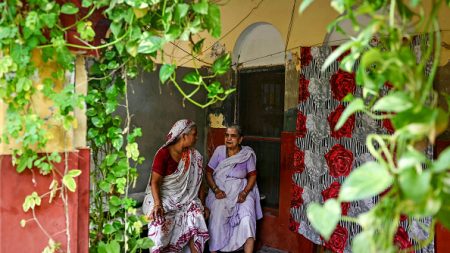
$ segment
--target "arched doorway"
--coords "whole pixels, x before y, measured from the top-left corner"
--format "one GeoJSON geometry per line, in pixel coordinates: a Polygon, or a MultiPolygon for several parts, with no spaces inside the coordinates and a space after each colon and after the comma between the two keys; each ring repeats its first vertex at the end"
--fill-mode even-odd
{"type": "Polygon", "coordinates": [[[270,23],[255,23],[243,31],[237,41],[233,51],[234,66],[236,66],[238,94],[236,109],[237,113],[237,120],[242,127],[246,136],[243,143],[252,147],[257,155],[258,184],[261,192],[265,197],[262,203],[265,208],[269,208],[277,212],[279,203],[281,131],[283,130],[285,67],[284,43],[280,34],[270,23]]]}

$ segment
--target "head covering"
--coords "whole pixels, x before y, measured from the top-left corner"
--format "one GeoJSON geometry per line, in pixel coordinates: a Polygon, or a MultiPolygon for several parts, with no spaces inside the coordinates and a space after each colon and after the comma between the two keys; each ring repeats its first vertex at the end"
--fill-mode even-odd
{"type": "Polygon", "coordinates": [[[168,145],[172,143],[183,133],[188,129],[189,129],[196,124],[192,121],[187,119],[183,119],[179,120],[174,124],[169,132],[166,137],[166,142],[163,146],[163,147],[168,145]]]}

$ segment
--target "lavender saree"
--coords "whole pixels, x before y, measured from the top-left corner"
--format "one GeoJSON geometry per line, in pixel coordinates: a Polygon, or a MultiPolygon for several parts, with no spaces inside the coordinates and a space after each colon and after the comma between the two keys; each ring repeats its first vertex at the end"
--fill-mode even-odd
{"type": "Polygon", "coordinates": [[[210,251],[220,251],[224,252],[233,251],[240,249],[248,238],[255,238],[256,232],[256,220],[262,218],[262,213],[260,203],[260,197],[258,189],[256,185],[252,189],[243,203],[237,203],[238,195],[247,185],[246,175],[255,170],[256,160],[256,156],[253,150],[249,147],[243,146],[239,153],[230,157],[226,157],[226,146],[219,146],[216,149],[209,163],[209,167],[214,170],[213,177],[218,187],[226,193],[226,198],[222,199],[216,199],[215,195],[210,189],[206,201],[206,205],[211,211],[208,228],[210,235],[209,247],[210,251]]]}

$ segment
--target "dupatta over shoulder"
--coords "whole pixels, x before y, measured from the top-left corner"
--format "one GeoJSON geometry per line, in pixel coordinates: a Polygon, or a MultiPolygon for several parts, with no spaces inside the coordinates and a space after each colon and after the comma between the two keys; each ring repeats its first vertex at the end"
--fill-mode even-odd
{"type": "MultiPolygon", "coordinates": [[[[209,239],[207,228],[203,216],[203,206],[198,196],[198,192],[201,185],[203,175],[203,171],[202,167],[203,159],[200,153],[193,148],[184,151],[175,172],[169,175],[163,177],[160,189],[160,196],[164,212],[164,222],[158,222],[154,220],[150,220],[148,227],[149,231],[148,235],[155,244],[150,250],[155,253],[162,252],[182,252],[190,240],[194,240],[197,251],[203,252],[205,242],[209,239]]],[[[172,128],[167,137],[167,142],[160,149],[166,147],[172,143],[188,128],[192,126],[193,122],[188,120],[179,120],[172,128]]],[[[143,205],[143,213],[150,216],[154,203],[150,185],[150,179],[146,191],[146,195],[143,205]]]]}

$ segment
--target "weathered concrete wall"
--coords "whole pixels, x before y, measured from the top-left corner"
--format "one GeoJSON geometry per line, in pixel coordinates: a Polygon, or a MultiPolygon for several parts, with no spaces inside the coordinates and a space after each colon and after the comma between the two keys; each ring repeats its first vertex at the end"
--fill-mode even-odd
{"type": "MultiPolygon", "coordinates": [[[[164,144],[166,136],[172,126],[177,120],[185,118],[195,121],[198,127],[198,139],[196,148],[204,155],[206,135],[205,133],[206,115],[206,110],[195,106],[186,100],[184,108],[183,106],[182,95],[178,92],[173,84],[160,84],[158,75],[159,70],[152,73],[146,73],[129,82],[128,96],[130,114],[132,115],[131,126],[142,128],[143,136],[138,139],[139,150],[146,160],[138,168],[139,177],[136,186],[131,192],[144,192],[149,178],[154,155],[160,146],[164,144]]],[[[190,90],[194,86],[187,84],[181,84],[181,80],[185,74],[193,70],[188,68],[179,68],[177,71],[177,79],[183,87],[190,90]]],[[[123,109],[120,109],[119,114],[124,115],[123,109]]],[[[195,96],[199,99],[203,96],[195,96]]]]}

